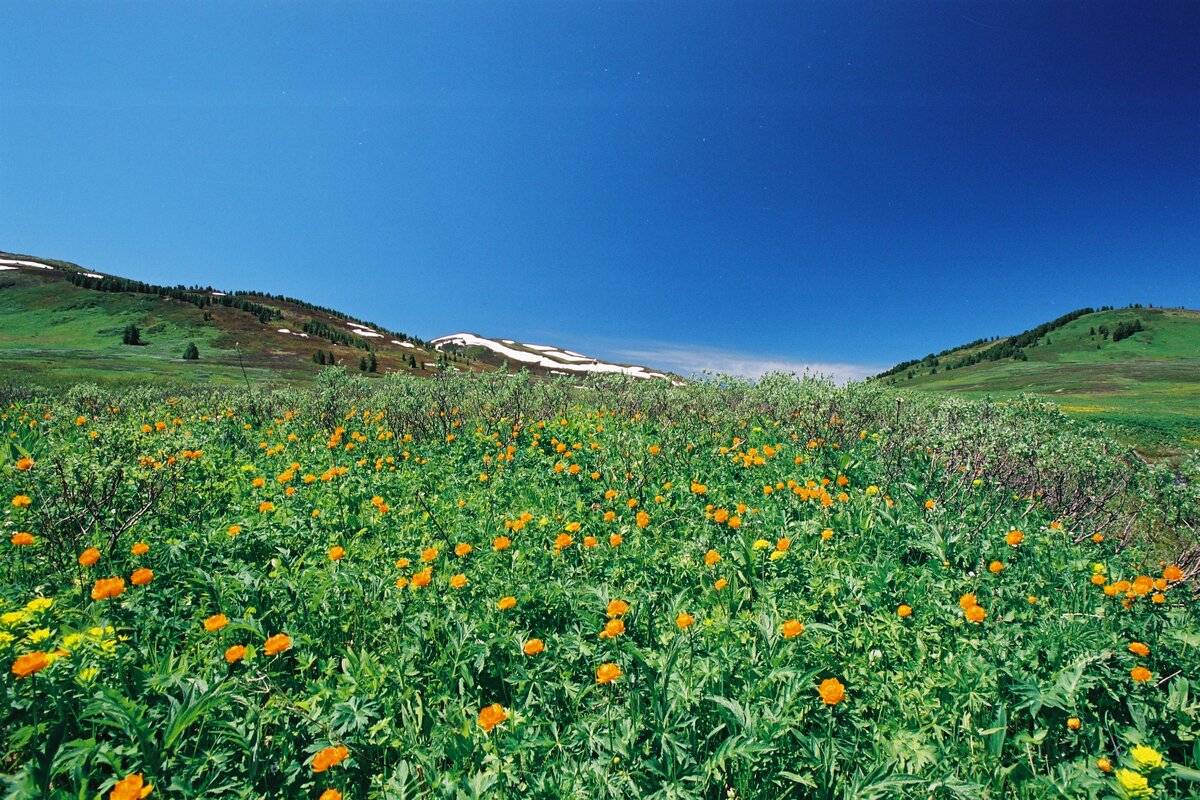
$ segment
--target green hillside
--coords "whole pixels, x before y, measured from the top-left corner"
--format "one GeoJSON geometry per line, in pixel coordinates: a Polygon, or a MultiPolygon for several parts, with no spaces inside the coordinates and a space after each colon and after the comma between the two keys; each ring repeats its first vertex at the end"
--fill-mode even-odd
{"type": "Polygon", "coordinates": [[[1169,457],[1200,446],[1200,310],[1128,307],[1084,313],[1052,329],[1031,331],[1033,341],[1020,347],[1017,352],[990,361],[985,355],[992,348],[1010,349],[1019,336],[979,342],[898,366],[875,379],[900,388],[956,392],[973,397],[1002,397],[1026,392],[1052,399],[1068,414],[1112,424],[1121,437],[1136,444],[1145,456],[1169,457]],[[1136,327],[1139,322],[1143,330],[1120,337],[1121,326],[1136,327]]]}
{"type": "Polygon", "coordinates": [[[55,385],[89,382],[106,385],[144,382],[229,385],[250,383],[267,386],[309,384],[330,360],[355,371],[361,359],[375,358],[375,376],[397,371],[431,375],[442,357],[455,369],[484,372],[495,368],[452,354],[442,356],[424,341],[294,299],[248,292],[220,292],[210,288],[158,287],[91,272],[66,262],[0,252],[0,380],[55,385]],[[123,344],[123,332],[129,324],[139,327],[141,345],[123,344]],[[190,343],[195,343],[201,358],[189,362],[181,357],[190,343]]]}

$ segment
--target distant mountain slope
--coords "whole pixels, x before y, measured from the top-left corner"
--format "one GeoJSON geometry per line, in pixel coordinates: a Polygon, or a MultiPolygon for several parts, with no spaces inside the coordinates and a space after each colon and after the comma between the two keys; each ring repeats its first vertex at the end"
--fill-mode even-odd
{"type": "Polygon", "coordinates": [[[443,364],[450,370],[488,372],[507,367],[514,371],[524,368],[541,378],[615,371],[637,377],[669,379],[667,375],[640,366],[611,364],[549,346],[530,345],[459,334],[430,342],[330,309],[286,296],[181,285],[159,286],[87,269],[69,262],[0,251],[0,379],[56,386],[85,381],[106,384],[144,381],[198,383],[309,383],[328,362],[342,365],[353,371],[366,361],[369,377],[398,371],[418,375],[433,375],[443,364]],[[139,328],[141,344],[124,344],[124,331],[130,324],[139,328]],[[193,342],[199,352],[199,360],[185,360],[182,355],[193,342]]]}
{"type": "Polygon", "coordinates": [[[1165,455],[1200,446],[1200,310],[1128,307],[1123,309],[1081,310],[1017,336],[983,340],[898,365],[874,379],[896,387],[933,391],[952,391],[974,396],[1005,396],[1025,391],[1047,397],[1071,414],[1114,423],[1148,454],[1165,455]]]}
{"type": "Polygon", "coordinates": [[[619,373],[637,378],[670,380],[676,385],[684,384],[663,372],[654,371],[642,366],[612,363],[548,345],[525,344],[509,339],[492,339],[472,333],[459,333],[432,339],[433,346],[442,351],[459,353],[481,362],[502,366],[506,364],[514,369],[524,368],[541,368],[555,375],[599,373],[619,373]]]}

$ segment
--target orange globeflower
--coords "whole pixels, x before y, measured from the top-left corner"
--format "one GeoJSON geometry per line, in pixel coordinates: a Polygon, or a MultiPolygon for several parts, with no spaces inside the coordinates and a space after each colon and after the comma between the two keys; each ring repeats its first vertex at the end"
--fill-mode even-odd
{"type": "Polygon", "coordinates": [[[124,592],[125,586],[125,581],[121,578],[116,578],[98,579],[95,583],[91,595],[92,599],[97,601],[105,599],[110,599],[118,597],[124,592]]]}
{"type": "Polygon", "coordinates": [[[432,575],[432,568],[426,568],[413,574],[411,583],[412,587],[423,587],[430,584],[432,575]]]}
{"type": "Polygon", "coordinates": [[[606,624],[604,630],[599,634],[600,638],[614,638],[625,631],[625,624],[620,618],[615,618],[609,620],[606,624]]]}
{"type": "Polygon", "coordinates": [[[845,700],[845,686],[836,678],[829,678],[822,681],[818,688],[819,695],[824,703],[831,706],[839,703],[845,700]]]}
{"type": "Polygon", "coordinates": [[[1140,642],[1135,641],[1130,643],[1128,648],[1130,652],[1134,653],[1140,656],[1148,656],[1150,651],[1148,646],[1140,642]]]}
{"type": "Polygon", "coordinates": [[[509,548],[511,545],[511,539],[504,535],[496,537],[493,541],[493,549],[496,551],[500,551],[509,548]]]}
{"type": "Polygon", "coordinates": [[[570,546],[573,542],[572,536],[566,533],[560,533],[555,540],[555,546],[556,550],[561,550],[570,546]]]}
{"type": "Polygon", "coordinates": [[[789,619],[782,624],[781,629],[781,633],[785,639],[793,638],[803,632],[804,627],[802,623],[795,619],[789,619]]]}
{"type": "Polygon", "coordinates": [[[629,604],[622,600],[611,600],[607,607],[607,615],[610,617],[618,617],[624,615],[629,609],[629,604]]]}
{"type": "Polygon", "coordinates": [[[500,599],[497,605],[500,610],[508,610],[514,607],[517,602],[515,597],[511,596],[505,596],[500,599]]]}
{"type": "Polygon", "coordinates": [[[333,561],[338,561],[345,557],[346,552],[342,546],[332,546],[328,552],[328,558],[333,561]]]}
{"type": "Polygon", "coordinates": [[[23,508],[29,506],[31,503],[31,498],[26,495],[15,495],[12,500],[12,506],[19,508],[23,508]]]}
{"type": "Polygon", "coordinates": [[[462,557],[473,551],[473,546],[467,543],[460,543],[456,545],[454,552],[457,557],[462,557]]]}
{"type": "Polygon", "coordinates": [[[32,468],[35,462],[31,457],[26,456],[19,459],[16,464],[16,469],[19,471],[26,471],[32,468]]]}
{"type": "Polygon", "coordinates": [[[968,621],[974,623],[981,623],[987,616],[986,611],[980,606],[976,605],[966,609],[965,608],[964,615],[968,621]]]}
{"type": "Polygon", "coordinates": [[[1080,730],[1082,724],[1080,718],[1070,717],[1067,721],[1067,726],[1070,730],[1075,731],[1080,730]]]}
{"type": "Polygon", "coordinates": [[[649,526],[650,522],[649,516],[646,512],[642,511],[636,515],[636,523],[639,528],[645,528],[649,526]]]}
{"type": "Polygon", "coordinates": [[[964,610],[973,606],[977,605],[977,597],[972,593],[966,593],[961,596],[959,600],[959,604],[964,610]]]}
{"type": "Polygon", "coordinates": [[[10,542],[15,546],[26,546],[34,544],[36,538],[26,532],[17,532],[12,535],[10,542]]]}
{"type": "Polygon", "coordinates": [[[604,684],[612,682],[621,677],[622,673],[621,669],[617,664],[609,662],[601,665],[597,668],[596,677],[597,684],[604,684]]]}
{"type": "Polygon", "coordinates": [[[1013,547],[1020,545],[1024,539],[1024,533],[1018,530],[1013,529],[1006,535],[1005,539],[1006,543],[1013,547]]]}
{"type": "Polygon", "coordinates": [[[231,664],[243,659],[247,653],[247,648],[243,645],[233,645],[226,650],[224,655],[227,662],[231,664]]]}
{"type": "Polygon", "coordinates": [[[721,558],[720,554],[714,549],[710,549],[705,555],[704,561],[707,566],[712,566],[719,562],[721,558]]]}
{"type": "Polygon", "coordinates": [[[687,628],[694,624],[695,620],[693,616],[685,612],[678,614],[675,621],[678,627],[682,630],[687,628]]]}
{"type": "Polygon", "coordinates": [[[340,791],[331,788],[326,790],[319,796],[318,800],[343,800],[343,796],[340,791]]]}
{"type": "Polygon", "coordinates": [[[898,607],[897,612],[900,617],[907,617],[912,615],[912,609],[909,605],[903,604],[898,607]]]}
{"type": "Polygon", "coordinates": [[[128,775],[114,786],[109,795],[109,800],[139,800],[148,796],[153,790],[153,785],[144,783],[143,775],[140,773],[128,775]]]}
{"type": "Polygon", "coordinates": [[[142,555],[148,552],[150,548],[148,544],[144,542],[136,542],[131,548],[130,552],[134,555],[142,555]]]}
{"type": "Polygon", "coordinates": [[[468,582],[466,576],[460,573],[451,577],[450,582],[451,587],[458,589],[463,588],[468,582]]]}
{"type": "Polygon", "coordinates": [[[209,617],[204,621],[203,625],[208,632],[212,632],[217,631],[225,627],[229,621],[226,615],[220,613],[209,617]]]}
{"type": "Polygon", "coordinates": [[[1131,676],[1134,681],[1139,682],[1146,682],[1152,679],[1152,674],[1146,667],[1138,666],[1131,670],[1131,676]]]}
{"type": "Polygon", "coordinates": [[[429,562],[437,558],[439,551],[435,548],[431,547],[422,551],[421,558],[423,562],[429,562]]]}
{"type": "Polygon", "coordinates": [[[268,655],[276,655],[289,649],[292,643],[290,637],[285,634],[280,633],[270,637],[264,642],[264,652],[268,655]]]}
{"type": "Polygon", "coordinates": [[[132,573],[130,581],[134,585],[143,585],[147,584],[153,580],[154,575],[153,571],[147,568],[140,568],[132,573]]]}
{"type": "Polygon", "coordinates": [[[490,732],[496,725],[507,719],[508,714],[498,702],[484,708],[479,712],[478,723],[481,728],[486,732],[490,732]]]}
{"type": "Polygon", "coordinates": [[[39,671],[48,666],[51,662],[49,654],[41,651],[34,651],[20,656],[13,662],[12,671],[18,678],[26,677],[39,671]]]}
{"type": "Polygon", "coordinates": [[[524,645],[523,650],[526,655],[535,655],[544,651],[544,642],[539,638],[531,638],[524,645]]]}
{"type": "Polygon", "coordinates": [[[264,501],[259,505],[258,509],[260,513],[265,513],[270,512],[275,510],[275,506],[272,502],[268,501],[264,501]]]}
{"type": "Polygon", "coordinates": [[[991,561],[988,567],[992,573],[998,573],[1004,569],[1004,564],[999,561],[991,561]]]}
{"type": "Polygon", "coordinates": [[[312,770],[317,773],[323,772],[331,767],[336,765],[348,757],[348,750],[343,746],[331,746],[323,749],[315,754],[311,760],[312,770]]]}
{"type": "Polygon", "coordinates": [[[615,548],[622,544],[624,540],[623,535],[615,533],[609,536],[609,541],[610,547],[615,548]]]}
{"type": "Polygon", "coordinates": [[[935,508],[937,504],[936,500],[932,499],[927,499],[924,503],[924,509],[931,510],[935,508]]]}
{"type": "Polygon", "coordinates": [[[1163,572],[1163,577],[1169,581],[1181,581],[1183,578],[1183,572],[1177,565],[1170,565],[1165,568],[1163,572]]]}
{"type": "Polygon", "coordinates": [[[598,545],[598,541],[595,536],[587,535],[583,541],[583,545],[587,548],[593,548],[598,545]]]}
{"type": "Polygon", "coordinates": [[[97,548],[93,547],[84,551],[78,558],[78,563],[82,566],[90,566],[96,563],[100,557],[100,552],[97,548]]]}
{"type": "Polygon", "coordinates": [[[242,526],[235,524],[229,526],[227,530],[227,534],[232,537],[238,535],[242,530],[242,526]]]}
{"type": "Polygon", "coordinates": [[[716,580],[714,588],[719,591],[725,588],[728,584],[727,579],[723,578],[716,580]]]}

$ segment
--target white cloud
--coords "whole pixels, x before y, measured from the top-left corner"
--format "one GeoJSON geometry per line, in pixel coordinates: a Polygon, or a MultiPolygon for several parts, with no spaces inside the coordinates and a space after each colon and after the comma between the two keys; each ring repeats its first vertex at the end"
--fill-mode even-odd
{"type": "Polygon", "coordinates": [[[862,379],[883,371],[886,367],[876,365],[832,362],[804,361],[788,357],[703,346],[651,341],[616,344],[607,348],[606,357],[622,362],[641,364],[651,368],[667,370],[686,377],[706,371],[722,374],[737,375],[752,379],[774,372],[820,375],[832,378],[837,383],[862,379]]]}

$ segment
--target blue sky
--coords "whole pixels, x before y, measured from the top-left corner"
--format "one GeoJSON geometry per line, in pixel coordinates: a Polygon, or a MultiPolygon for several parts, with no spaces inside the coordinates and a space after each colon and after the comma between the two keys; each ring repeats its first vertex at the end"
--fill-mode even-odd
{"type": "Polygon", "coordinates": [[[783,3],[383,2],[28,3],[0,0],[4,53],[0,79],[0,246],[142,279],[286,292],[425,338],[467,330],[687,371],[706,367],[748,373],[813,365],[846,377],[982,336],[1016,332],[1080,306],[1136,302],[1200,307],[1200,6],[1193,2],[787,2],[783,3]]]}

